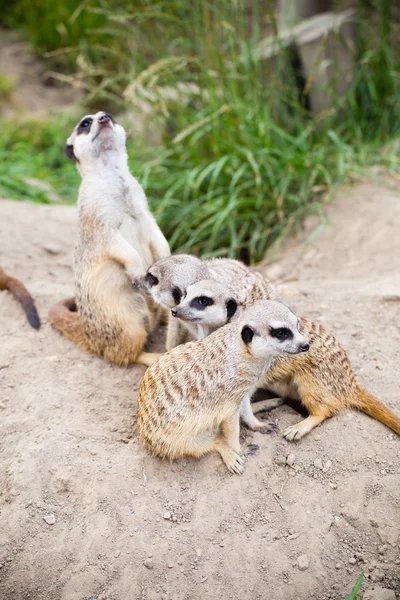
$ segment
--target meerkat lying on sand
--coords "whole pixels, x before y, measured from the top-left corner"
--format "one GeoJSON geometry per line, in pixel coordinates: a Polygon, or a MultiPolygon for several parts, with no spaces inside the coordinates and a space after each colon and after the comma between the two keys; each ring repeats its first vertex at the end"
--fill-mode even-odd
{"type": "Polygon", "coordinates": [[[36,329],[40,329],[40,320],[33,298],[23,284],[17,279],[6,274],[4,270],[0,267],[0,290],[7,290],[14,295],[14,296],[21,304],[26,314],[28,320],[31,326],[36,329]]]}
{"type": "Polygon", "coordinates": [[[79,213],[79,234],[74,256],[74,272],[76,292],[76,313],[74,298],[61,302],[51,309],[49,316],[51,323],[65,335],[85,350],[103,356],[107,359],[118,364],[136,363],[150,365],[160,356],[142,351],[148,336],[158,323],[160,310],[133,288],[132,281],[138,275],[145,272],[152,263],[170,254],[169,246],[149,210],[144,192],[140,184],[131,174],[128,168],[125,131],[111,116],[102,112],[82,118],[67,141],[66,153],[76,164],[82,178],[78,199],[79,213]]]}
{"type": "MultiPolygon", "coordinates": [[[[216,258],[205,260],[189,255],[174,255],[156,262],[150,267],[145,275],[137,277],[134,282],[137,288],[146,294],[152,297],[155,302],[167,310],[173,309],[181,300],[185,294],[188,286],[205,279],[222,280],[229,286],[236,290],[237,301],[241,302],[249,298],[274,299],[278,296],[273,285],[259,273],[251,269],[239,261],[225,258],[216,258]],[[263,290],[262,294],[258,293],[258,288],[263,290]]],[[[201,339],[207,335],[201,326],[169,318],[166,345],[167,351],[182,343],[192,340],[201,339]]]]}
{"type": "Polygon", "coordinates": [[[214,450],[218,451],[230,471],[242,474],[244,467],[244,457],[256,449],[254,445],[242,447],[239,440],[239,414],[243,396],[249,396],[254,391],[260,378],[265,375],[274,356],[284,353],[296,353],[308,350],[307,340],[299,333],[297,317],[285,305],[273,301],[261,301],[246,309],[239,318],[204,339],[179,346],[164,355],[146,371],[141,384],[138,405],[138,426],[140,435],[146,447],[154,454],[163,458],[175,459],[184,455],[199,457],[214,450]],[[282,336],[276,332],[285,332],[282,336]]]}
{"type": "MultiPolygon", "coordinates": [[[[260,380],[257,387],[264,388],[282,397],[289,397],[301,401],[309,413],[308,417],[299,423],[286,429],[284,436],[289,440],[298,440],[323,421],[346,407],[361,411],[378,420],[400,435],[400,419],[357,382],[347,353],[331,333],[318,323],[301,317],[299,324],[301,334],[309,340],[310,348],[307,353],[294,356],[282,355],[274,358],[268,371],[260,380]]],[[[235,302],[240,316],[241,307],[253,304],[255,298],[249,298],[249,302],[239,303],[235,297],[235,292],[224,283],[212,281],[201,281],[187,287],[186,295],[178,306],[173,309],[173,313],[178,318],[190,323],[195,323],[207,333],[228,323],[235,313],[235,302]]],[[[242,418],[251,428],[255,429],[249,401],[242,404],[242,418]]],[[[252,404],[253,413],[271,408],[271,399],[252,404]]],[[[262,296],[262,286],[257,290],[262,296]]],[[[281,339],[286,339],[284,330],[281,339]]]]}

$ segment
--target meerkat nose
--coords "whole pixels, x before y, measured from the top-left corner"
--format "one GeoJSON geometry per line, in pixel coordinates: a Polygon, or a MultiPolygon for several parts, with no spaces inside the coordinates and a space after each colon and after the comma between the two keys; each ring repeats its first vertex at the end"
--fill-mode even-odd
{"type": "Polygon", "coordinates": [[[300,351],[302,352],[306,352],[308,351],[310,347],[308,343],[305,343],[300,346],[300,351]]]}
{"type": "Polygon", "coordinates": [[[99,117],[99,123],[108,123],[110,120],[110,116],[108,114],[104,114],[99,117]]]}
{"type": "Polygon", "coordinates": [[[174,317],[177,316],[178,311],[176,310],[178,309],[173,308],[172,310],[171,308],[171,313],[174,317]]]}

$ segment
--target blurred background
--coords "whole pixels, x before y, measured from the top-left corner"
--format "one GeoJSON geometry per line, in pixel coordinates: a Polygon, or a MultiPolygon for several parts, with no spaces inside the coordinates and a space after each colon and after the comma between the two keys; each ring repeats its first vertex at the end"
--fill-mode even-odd
{"type": "Polygon", "coordinates": [[[298,227],[307,213],[322,212],[335,184],[353,180],[372,164],[397,169],[399,164],[400,88],[400,10],[395,0],[330,1],[326,0],[190,0],[58,0],[15,0],[2,8],[0,41],[0,197],[44,203],[75,203],[79,179],[75,167],[64,155],[64,143],[74,125],[84,113],[110,110],[127,129],[130,166],[145,188],[152,209],[174,251],[188,251],[203,255],[229,255],[252,263],[275,251],[283,238],[298,227]]]}

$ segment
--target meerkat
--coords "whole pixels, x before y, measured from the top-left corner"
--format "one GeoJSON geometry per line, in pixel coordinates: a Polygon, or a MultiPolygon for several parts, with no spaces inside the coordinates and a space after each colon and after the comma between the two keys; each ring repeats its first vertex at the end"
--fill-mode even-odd
{"type": "Polygon", "coordinates": [[[244,457],[256,449],[255,445],[244,447],[239,444],[239,419],[240,407],[244,396],[249,396],[255,389],[259,380],[268,370],[272,357],[284,353],[296,353],[308,350],[308,342],[299,331],[297,317],[284,305],[274,301],[261,301],[246,309],[239,319],[219,329],[204,339],[178,346],[164,355],[146,371],[140,387],[138,406],[138,426],[140,437],[147,448],[158,457],[173,459],[186,455],[198,457],[215,450],[219,452],[228,469],[235,473],[242,473],[244,468],[244,457]],[[285,331],[285,337],[276,335],[276,331],[285,331]]]}
{"type": "Polygon", "coordinates": [[[49,319],[56,328],[86,351],[100,355],[119,365],[134,363],[150,366],[160,355],[142,351],[148,336],[157,324],[160,316],[160,309],[146,299],[133,286],[133,278],[145,272],[152,263],[170,254],[169,246],[149,210],[145,194],[140,184],[130,173],[127,159],[125,130],[105,111],[83,117],[74,129],[66,144],[66,153],[76,164],[82,179],[78,197],[79,219],[79,231],[74,256],[75,297],[58,303],[50,312],[49,319]]]}
{"type": "Polygon", "coordinates": [[[0,290],[7,290],[14,295],[15,298],[20,302],[30,324],[35,329],[39,329],[41,324],[40,320],[34,301],[32,297],[22,282],[17,279],[10,276],[0,267],[0,290]]]}
{"type": "MultiPolygon", "coordinates": [[[[294,356],[284,355],[274,358],[268,371],[260,380],[257,387],[264,388],[281,397],[290,397],[301,402],[308,411],[309,416],[297,424],[286,429],[283,435],[289,441],[300,439],[318,425],[341,410],[347,408],[356,409],[378,420],[400,435],[400,419],[382,403],[359,384],[355,376],[347,353],[332,334],[318,323],[301,317],[299,324],[301,334],[309,340],[310,348],[307,353],[294,356]]],[[[207,332],[228,324],[236,312],[235,301],[239,314],[243,307],[250,306],[263,294],[263,286],[258,287],[253,296],[249,296],[248,301],[240,304],[235,298],[234,292],[223,282],[202,281],[189,286],[186,291],[186,296],[174,310],[175,317],[190,322],[195,322],[207,332]]],[[[249,398],[242,403],[242,418],[249,427],[255,430],[260,422],[252,414],[271,408],[272,399],[255,403],[251,407],[249,398]]]]}
{"type": "MultiPolygon", "coordinates": [[[[156,262],[150,267],[145,275],[137,277],[134,282],[137,288],[151,297],[154,301],[165,309],[170,310],[180,303],[186,292],[187,287],[201,280],[210,279],[217,281],[221,279],[229,286],[234,287],[238,302],[244,301],[248,297],[268,299],[275,299],[278,295],[273,285],[259,273],[251,269],[239,261],[233,259],[215,258],[203,260],[189,255],[174,255],[156,262]],[[263,288],[263,295],[257,294],[257,287],[263,288]]],[[[167,332],[166,347],[167,351],[182,343],[192,340],[201,339],[206,335],[202,327],[187,322],[183,323],[177,319],[169,318],[167,332]]]]}

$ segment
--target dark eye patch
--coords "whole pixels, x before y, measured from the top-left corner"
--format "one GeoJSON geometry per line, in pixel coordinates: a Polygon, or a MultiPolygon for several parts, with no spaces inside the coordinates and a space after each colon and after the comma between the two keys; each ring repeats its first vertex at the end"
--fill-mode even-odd
{"type": "Polygon", "coordinates": [[[271,336],[276,338],[280,341],[284,341],[293,338],[293,333],[287,328],[271,328],[270,330],[270,334],[271,336]]]}
{"type": "Polygon", "coordinates": [[[158,284],[159,282],[158,278],[149,272],[146,275],[146,279],[148,283],[149,283],[151,287],[158,284]]]}
{"type": "Polygon", "coordinates": [[[91,117],[87,117],[82,120],[79,124],[77,129],[77,133],[78,135],[83,133],[88,134],[90,131],[93,120],[91,117]]]}
{"type": "Polygon", "coordinates": [[[190,306],[199,310],[203,310],[208,306],[210,306],[214,304],[214,303],[213,299],[205,296],[202,296],[195,298],[191,301],[190,306]]]}
{"type": "Polygon", "coordinates": [[[182,296],[183,295],[181,290],[177,287],[174,287],[172,291],[172,295],[174,300],[177,305],[181,302],[182,296]]]}
{"type": "Polygon", "coordinates": [[[252,328],[248,326],[244,326],[241,332],[241,336],[243,341],[247,346],[253,339],[255,331],[252,328]]]}
{"type": "Polygon", "coordinates": [[[237,302],[233,299],[231,299],[226,302],[227,316],[228,320],[234,315],[237,309],[237,302]]]}

